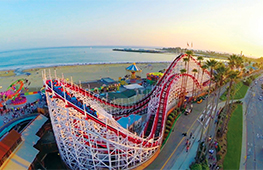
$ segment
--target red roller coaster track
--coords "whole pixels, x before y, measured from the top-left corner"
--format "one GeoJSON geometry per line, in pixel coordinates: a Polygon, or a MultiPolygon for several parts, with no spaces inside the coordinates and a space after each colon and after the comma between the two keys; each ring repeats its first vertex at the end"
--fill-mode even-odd
{"type": "MultiPolygon", "coordinates": [[[[190,78],[197,88],[201,89],[202,85],[193,75],[185,73],[181,74],[174,71],[183,57],[187,57],[185,54],[177,57],[166,70],[162,78],[157,83],[151,92],[141,100],[132,105],[126,105],[114,104],[91,93],[84,90],[76,85],[69,83],[67,83],[63,80],[45,80],[46,92],[51,114],[51,118],[57,141],[60,152],[62,153],[69,152],[66,155],[62,154],[64,161],[71,167],[74,169],[96,166],[94,165],[85,165],[73,160],[77,159],[78,154],[71,158],[68,155],[72,154],[69,148],[73,145],[80,148],[87,147],[92,148],[82,153],[84,155],[89,153],[90,160],[95,160],[92,155],[98,152],[101,154],[106,155],[104,158],[96,158],[96,160],[101,159],[105,161],[105,158],[110,162],[105,164],[101,160],[99,161],[100,167],[112,167],[111,162],[110,164],[111,156],[109,155],[116,155],[120,159],[117,165],[125,168],[135,166],[135,163],[147,160],[156,150],[156,147],[160,146],[164,129],[168,105],[170,91],[179,92],[178,98],[182,95],[184,95],[187,88],[177,84],[178,82],[182,82],[183,78],[190,78]],[[111,113],[114,119],[117,120],[122,117],[128,116],[131,114],[139,114],[143,110],[147,110],[147,119],[140,135],[136,135],[126,130],[119,130],[121,129],[118,125],[112,124],[108,124],[106,120],[88,112],[84,103],[88,103],[88,99],[106,106],[120,109],[123,111],[111,113]],[[74,93],[80,96],[83,107],[72,103],[70,98],[66,97],[67,92],[71,98],[74,93]],[[62,109],[68,112],[80,113],[83,118],[66,116],[59,113],[62,109]],[[63,132],[63,134],[67,133],[70,137],[56,134],[68,127],[63,125],[66,121],[66,124],[71,124],[71,130],[63,132]],[[132,158],[135,153],[139,154],[135,161],[130,165],[128,158],[132,160],[136,158],[132,158]],[[94,126],[90,126],[91,130],[90,132],[84,124],[89,122],[95,125],[94,126]],[[60,90],[62,91],[58,92],[54,87],[56,82],[59,82],[60,90]],[[74,139],[79,141],[85,145],[79,144],[78,145],[69,139],[74,139]],[[97,131],[98,127],[105,129],[105,131],[97,131]],[[108,134],[113,137],[108,138],[108,134]],[[179,91],[183,89],[184,93],[179,91]],[[141,158],[141,154],[146,156],[142,157],[141,158]],[[68,145],[67,143],[72,143],[68,145]]],[[[200,68],[200,64],[194,58],[190,56],[190,59],[200,68]]],[[[208,70],[204,72],[210,77],[208,70]]],[[[95,105],[90,108],[95,109],[95,105]]],[[[78,159],[83,159],[83,157],[79,157],[78,159]]]]}

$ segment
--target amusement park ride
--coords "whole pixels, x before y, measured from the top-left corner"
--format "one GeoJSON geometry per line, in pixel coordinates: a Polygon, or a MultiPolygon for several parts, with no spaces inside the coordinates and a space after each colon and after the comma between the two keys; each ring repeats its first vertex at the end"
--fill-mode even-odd
{"type": "Polygon", "coordinates": [[[2,92],[0,92],[0,107],[3,107],[3,104],[5,104],[20,105],[26,103],[27,100],[25,96],[26,95],[29,93],[23,93],[21,92],[26,90],[24,89],[27,89],[29,83],[27,79],[18,79],[9,86],[6,91],[2,92]]]}
{"type": "MultiPolygon", "coordinates": [[[[101,98],[88,91],[86,91],[71,82],[66,82],[64,78],[58,79],[56,73],[52,79],[51,73],[43,72],[43,79],[46,90],[46,95],[53,129],[61,157],[70,169],[133,169],[147,162],[159,153],[163,138],[167,114],[169,110],[180,105],[181,98],[187,96],[192,96],[192,90],[194,85],[197,92],[201,93],[205,89],[202,83],[210,80],[209,72],[206,70],[203,78],[196,76],[190,71],[187,73],[180,73],[180,69],[185,69],[186,64],[183,60],[187,55],[181,54],[171,63],[150,93],[146,95],[143,99],[131,105],[123,105],[114,103],[101,98]],[[140,133],[132,132],[120,125],[117,120],[123,117],[126,117],[133,114],[147,115],[145,121],[141,122],[142,128],[140,133]],[[182,83],[187,81],[187,85],[182,83]]],[[[201,72],[200,64],[190,55],[189,70],[196,69],[201,72]]]]}

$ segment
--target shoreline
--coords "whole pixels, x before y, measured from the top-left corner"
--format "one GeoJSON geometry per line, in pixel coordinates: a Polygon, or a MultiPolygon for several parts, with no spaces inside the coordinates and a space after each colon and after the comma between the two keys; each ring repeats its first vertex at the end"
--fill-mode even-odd
{"type": "Polygon", "coordinates": [[[10,69],[5,69],[1,70],[0,68],[0,78],[2,78],[10,76],[16,76],[27,73],[28,70],[32,70],[33,69],[37,70],[41,69],[57,67],[72,66],[80,66],[97,65],[103,65],[120,64],[130,64],[134,63],[139,64],[144,64],[161,63],[170,63],[173,61],[140,61],[138,62],[102,62],[84,63],[72,63],[58,64],[42,65],[26,66],[18,67],[10,69]],[[2,73],[5,72],[10,72],[10,73],[6,75],[2,73]],[[17,72],[19,74],[17,74],[14,72],[18,70],[21,70],[17,72]],[[12,74],[13,73],[15,74],[12,74]]]}
{"type": "MultiPolygon", "coordinates": [[[[113,79],[118,81],[119,77],[123,78],[125,75],[130,74],[126,69],[129,66],[134,62],[115,62],[113,63],[99,63],[95,64],[89,63],[90,64],[67,65],[50,67],[34,68],[26,69],[24,70],[20,69],[25,73],[31,73],[27,75],[23,74],[15,75],[14,72],[9,70],[7,75],[4,73],[8,71],[0,71],[0,75],[3,74],[0,78],[0,87],[1,85],[0,92],[5,91],[12,83],[18,79],[27,79],[31,82],[29,88],[41,88],[43,85],[42,75],[42,71],[46,70],[46,73],[49,73],[49,69],[53,78],[55,69],[58,77],[64,76],[65,79],[69,79],[73,78],[73,82],[79,83],[79,81],[84,82],[98,80],[102,78],[109,77],[113,79]]],[[[157,72],[161,70],[165,69],[170,65],[171,61],[164,62],[154,61],[147,62],[137,62],[136,65],[143,71],[138,74],[143,78],[145,78],[147,73],[152,72],[157,72]]]]}

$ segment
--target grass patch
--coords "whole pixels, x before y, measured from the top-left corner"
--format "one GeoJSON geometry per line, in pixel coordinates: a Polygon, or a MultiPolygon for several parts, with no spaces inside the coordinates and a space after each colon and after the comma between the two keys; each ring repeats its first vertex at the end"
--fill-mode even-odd
{"type": "MultiPolygon", "coordinates": [[[[233,97],[234,101],[236,99],[240,99],[244,98],[245,95],[249,87],[245,85],[244,85],[242,81],[238,82],[238,83],[234,85],[235,93],[233,97]]],[[[220,96],[220,100],[225,101],[227,98],[227,91],[226,91],[220,96]]]]}
{"type": "Polygon", "coordinates": [[[239,169],[241,152],[242,144],[242,128],[243,118],[242,113],[243,115],[242,109],[242,105],[240,104],[238,104],[237,108],[236,108],[232,114],[232,115],[228,124],[227,141],[227,151],[226,156],[225,156],[223,165],[224,169],[239,169]]]}
{"type": "Polygon", "coordinates": [[[236,92],[233,99],[240,99],[244,98],[245,94],[246,94],[249,87],[245,85],[241,82],[238,82],[242,84],[243,85],[239,88],[238,92],[237,90],[236,92]]]}

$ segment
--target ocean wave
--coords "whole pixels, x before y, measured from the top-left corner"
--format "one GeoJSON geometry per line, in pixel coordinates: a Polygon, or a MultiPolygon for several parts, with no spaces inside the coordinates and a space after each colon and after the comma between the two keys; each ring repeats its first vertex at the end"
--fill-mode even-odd
{"type": "Polygon", "coordinates": [[[171,55],[167,54],[137,53],[128,53],[118,52],[112,51],[112,48],[108,48],[104,47],[100,48],[74,47],[67,47],[59,48],[53,47],[55,48],[47,48],[27,50],[14,51],[8,52],[4,52],[0,53],[1,62],[0,65],[0,71],[21,69],[23,70],[27,69],[40,68],[53,67],[60,66],[79,65],[102,64],[135,63],[133,62],[140,63],[167,62],[171,62],[177,55],[175,54],[171,55]]]}

